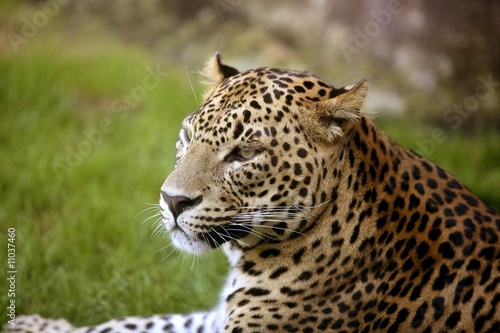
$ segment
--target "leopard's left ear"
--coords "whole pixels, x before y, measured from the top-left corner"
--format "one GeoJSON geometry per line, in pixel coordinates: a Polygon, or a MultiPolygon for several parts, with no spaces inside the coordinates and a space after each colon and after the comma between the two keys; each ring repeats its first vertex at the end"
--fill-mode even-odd
{"type": "Polygon", "coordinates": [[[368,92],[368,84],[366,80],[362,78],[358,83],[335,90],[334,96],[326,100],[315,102],[309,104],[309,114],[311,118],[307,125],[308,130],[314,132],[313,136],[317,137],[319,135],[331,143],[337,138],[342,136],[346,129],[358,120],[362,115],[361,109],[368,92]]]}
{"type": "Polygon", "coordinates": [[[236,68],[229,66],[217,51],[214,56],[210,59],[205,68],[201,73],[203,78],[204,83],[210,87],[216,86],[226,79],[239,73],[239,72],[236,68]]]}

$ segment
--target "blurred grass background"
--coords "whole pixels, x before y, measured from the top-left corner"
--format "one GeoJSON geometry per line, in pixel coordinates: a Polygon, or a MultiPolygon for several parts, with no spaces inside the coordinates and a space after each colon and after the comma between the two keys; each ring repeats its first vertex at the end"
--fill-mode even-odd
{"type": "MultiPolygon", "coordinates": [[[[0,234],[2,247],[0,258],[3,268],[6,261],[7,228],[16,228],[16,298],[17,314],[39,313],[48,317],[64,317],[78,325],[94,324],[119,316],[159,313],[184,312],[209,308],[215,304],[227,269],[224,257],[216,251],[199,258],[175,252],[164,235],[152,238],[156,211],[147,208],[158,202],[159,188],[173,166],[175,141],[182,118],[199,105],[191,90],[188,74],[198,97],[203,88],[196,83],[195,73],[216,50],[242,69],[264,65],[307,69],[338,85],[351,84],[362,76],[369,78],[375,97],[366,106],[379,105],[376,123],[402,145],[417,150],[425,149],[426,156],[455,174],[483,200],[498,209],[500,205],[500,148],[498,90],[456,130],[442,120],[442,111],[473,93],[478,83],[477,76],[491,74],[498,81],[498,60],[485,61],[463,76],[469,79],[453,86],[453,78],[460,76],[460,61],[451,61],[457,68],[448,76],[438,71],[432,89],[417,88],[423,82],[407,82],[404,70],[391,67],[379,59],[371,59],[371,46],[349,64],[340,56],[332,60],[327,52],[300,35],[295,40],[284,31],[282,19],[272,17],[271,12],[256,14],[264,2],[243,2],[220,13],[214,3],[145,1],[130,7],[119,1],[69,1],[17,47],[12,46],[13,33],[23,38],[23,30],[43,9],[41,2],[4,0],[0,5],[0,33],[6,37],[0,41],[0,234]],[[123,109],[127,97],[143,85],[152,68],[168,73],[154,89],[147,90],[141,101],[123,109]],[[72,167],[64,168],[71,150],[84,149],[86,153],[72,167]],[[429,141],[435,128],[443,128],[448,138],[443,142],[429,141]],[[87,133],[93,133],[96,144],[81,145],[84,140],[90,142],[87,133]],[[274,25],[262,26],[263,17],[274,25]],[[102,130],[102,121],[107,123],[106,131],[102,130]]],[[[2,281],[0,293],[0,322],[4,321],[8,298],[2,281]]],[[[363,26],[362,12],[367,9],[360,5],[350,24],[363,26]]],[[[498,52],[498,42],[489,50],[476,49],[480,52],[498,52]]],[[[317,9],[319,1],[308,1],[310,6],[317,9]]],[[[346,4],[341,14],[355,8],[346,4]]],[[[493,28],[493,39],[499,40],[493,28]]]]}

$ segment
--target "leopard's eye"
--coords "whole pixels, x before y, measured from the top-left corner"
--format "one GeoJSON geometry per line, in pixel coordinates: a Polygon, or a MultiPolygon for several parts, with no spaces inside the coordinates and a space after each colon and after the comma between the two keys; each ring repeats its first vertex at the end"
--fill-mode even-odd
{"type": "Polygon", "coordinates": [[[252,148],[237,148],[236,150],[236,154],[243,159],[247,160],[248,159],[252,158],[257,152],[257,150],[252,148]]]}
{"type": "Polygon", "coordinates": [[[257,148],[247,147],[236,147],[231,153],[226,156],[225,161],[227,162],[240,161],[244,161],[248,160],[252,158],[261,152],[261,149],[257,148]]]}
{"type": "Polygon", "coordinates": [[[191,129],[185,129],[184,134],[186,140],[189,144],[191,142],[193,133],[192,133],[191,129]]]}

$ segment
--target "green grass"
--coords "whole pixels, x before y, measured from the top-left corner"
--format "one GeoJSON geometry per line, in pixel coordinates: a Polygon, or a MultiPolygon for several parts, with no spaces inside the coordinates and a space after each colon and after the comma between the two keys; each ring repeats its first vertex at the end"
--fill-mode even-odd
{"type": "MultiPolygon", "coordinates": [[[[48,317],[64,317],[78,325],[90,325],[120,316],[159,313],[184,312],[208,308],[214,305],[227,269],[223,256],[218,252],[196,258],[174,252],[166,237],[151,238],[154,219],[141,223],[155,212],[141,212],[157,201],[161,184],[173,166],[175,141],[182,118],[197,107],[181,65],[171,68],[143,50],[106,40],[73,40],[70,48],[65,37],[49,37],[47,33],[32,41],[18,54],[0,53],[0,224],[2,275],[5,271],[7,228],[16,228],[16,296],[17,314],[39,313],[48,317]],[[142,84],[148,68],[157,66],[171,73],[136,106],[128,108],[127,113],[117,112],[116,103],[123,103],[124,97],[142,84]],[[68,151],[86,147],[85,154],[71,167],[67,166],[68,151]],[[95,145],[84,134],[89,132],[94,133],[95,145]],[[106,133],[100,127],[104,118],[108,125],[106,133]]],[[[454,173],[482,198],[495,207],[500,207],[500,194],[492,191],[500,181],[500,134],[491,131],[480,136],[465,136],[457,132],[451,132],[448,141],[438,145],[429,157],[454,173]]],[[[376,121],[397,141],[410,148],[418,149],[417,141],[428,138],[432,129],[412,121],[382,117],[376,121]]],[[[0,317],[3,321],[8,300],[7,292],[0,290],[0,317]]]]}

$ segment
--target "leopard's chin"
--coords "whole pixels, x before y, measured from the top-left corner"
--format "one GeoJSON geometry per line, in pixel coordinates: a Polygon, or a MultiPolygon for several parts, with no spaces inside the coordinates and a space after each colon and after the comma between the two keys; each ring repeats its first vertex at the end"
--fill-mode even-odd
{"type": "Polygon", "coordinates": [[[171,240],[174,246],[179,249],[191,253],[196,254],[200,254],[205,253],[211,250],[213,248],[206,242],[198,239],[189,235],[178,226],[175,226],[169,231],[171,240]]]}

